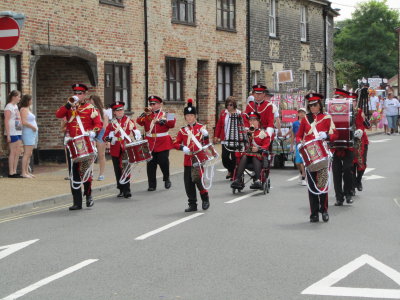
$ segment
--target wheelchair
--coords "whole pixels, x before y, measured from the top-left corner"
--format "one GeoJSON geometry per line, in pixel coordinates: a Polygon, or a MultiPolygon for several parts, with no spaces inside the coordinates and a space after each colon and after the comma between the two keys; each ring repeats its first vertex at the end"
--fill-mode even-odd
{"type": "MultiPolygon", "coordinates": [[[[260,174],[261,188],[258,190],[262,190],[264,194],[269,193],[271,186],[271,182],[269,176],[270,174],[271,162],[274,157],[274,155],[269,152],[263,154],[262,166],[260,174]]],[[[241,188],[231,187],[233,194],[240,193],[244,188],[246,184],[252,180],[255,181],[255,175],[253,165],[253,163],[247,163],[246,168],[244,172],[239,181],[241,182],[241,188]],[[249,177],[246,181],[246,173],[249,177]]],[[[238,180],[236,176],[239,163],[242,156],[236,158],[236,166],[234,170],[232,179],[233,181],[238,180]]]]}

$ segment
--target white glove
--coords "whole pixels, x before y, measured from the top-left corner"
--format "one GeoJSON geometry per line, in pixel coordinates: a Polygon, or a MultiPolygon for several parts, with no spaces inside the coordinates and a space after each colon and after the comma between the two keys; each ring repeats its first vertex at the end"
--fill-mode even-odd
{"type": "Polygon", "coordinates": [[[138,129],[134,130],[133,131],[135,135],[135,139],[137,140],[141,140],[142,138],[142,136],[140,130],[136,130],[138,129]]]}
{"type": "Polygon", "coordinates": [[[364,132],[360,129],[357,129],[354,134],[354,137],[358,139],[360,139],[362,137],[363,133],[364,132]]]}
{"type": "Polygon", "coordinates": [[[78,97],[74,95],[75,96],[70,97],[75,101],[71,104],[74,104],[78,102],[79,100],[79,98],[78,97]]]}
{"type": "Polygon", "coordinates": [[[200,129],[200,133],[201,132],[203,136],[208,136],[209,135],[207,130],[203,127],[203,128],[200,129]]]}
{"type": "Polygon", "coordinates": [[[185,154],[189,154],[190,153],[190,149],[186,146],[183,146],[182,150],[185,154]]]}
{"type": "Polygon", "coordinates": [[[96,138],[96,133],[94,131],[90,131],[89,134],[90,139],[93,140],[94,140],[95,136],[96,138]]]}
{"type": "Polygon", "coordinates": [[[298,143],[296,147],[297,147],[297,151],[298,149],[299,151],[302,146],[302,143],[298,143]]]}
{"type": "Polygon", "coordinates": [[[319,134],[318,139],[325,140],[327,138],[327,134],[326,133],[321,131],[320,133],[319,131],[319,134]]]}
{"type": "Polygon", "coordinates": [[[71,139],[70,137],[66,136],[64,138],[64,145],[67,145],[68,143],[71,139]]]}

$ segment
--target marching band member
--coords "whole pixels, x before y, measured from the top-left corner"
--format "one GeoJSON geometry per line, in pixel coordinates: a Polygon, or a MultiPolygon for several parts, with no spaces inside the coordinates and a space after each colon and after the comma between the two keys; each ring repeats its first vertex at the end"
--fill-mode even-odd
{"type": "MultiPolygon", "coordinates": [[[[93,139],[103,126],[99,115],[96,109],[92,104],[86,103],[86,94],[88,89],[86,85],[77,83],[72,86],[74,94],[65,105],[59,108],[56,113],[56,117],[61,119],[65,117],[67,118],[66,130],[71,138],[82,135],[86,132],[90,135],[91,139],[93,139]]],[[[78,210],[82,208],[82,193],[81,188],[75,189],[73,186],[73,182],[80,182],[87,169],[90,167],[87,162],[74,162],[72,166],[73,179],[71,182],[71,190],[73,198],[73,206],[69,207],[69,210],[78,210]]],[[[83,183],[84,187],[84,194],[86,197],[86,206],[89,207],[93,206],[94,202],[91,193],[91,189],[92,175],[90,175],[88,180],[83,183]]]]}
{"type": "MultiPolygon", "coordinates": [[[[234,97],[231,96],[226,99],[225,104],[226,109],[221,111],[219,118],[217,122],[214,137],[214,144],[221,142],[222,146],[222,161],[223,165],[228,171],[226,179],[232,178],[236,163],[235,152],[229,150],[226,140],[230,138],[230,132],[234,130],[231,127],[232,121],[231,123],[232,114],[241,115],[241,111],[237,109],[237,103],[234,97]]],[[[237,141],[238,146],[240,141],[237,141]]],[[[239,133],[238,136],[239,139],[239,133]]]]}
{"type": "Polygon", "coordinates": [[[263,154],[267,152],[271,142],[272,137],[267,134],[264,130],[259,128],[260,126],[260,115],[255,112],[249,112],[248,116],[250,124],[248,135],[249,133],[249,148],[246,152],[242,154],[237,170],[236,175],[236,179],[232,182],[231,187],[234,188],[241,189],[244,187],[241,179],[244,172],[248,163],[252,163],[254,169],[255,175],[254,177],[255,179],[253,183],[250,187],[250,189],[260,189],[262,186],[260,179],[261,172],[263,160],[263,154]]]}
{"type": "MultiPolygon", "coordinates": [[[[297,143],[310,141],[316,139],[320,139],[330,141],[334,141],[337,137],[337,131],[330,115],[324,114],[322,102],[324,96],[316,93],[311,93],[304,96],[308,100],[307,107],[308,112],[305,118],[303,118],[296,136],[296,141],[297,143]]],[[[319,212],[321,212],[323,221],[326,222],[329,220],[328,207],[328,175],[329,171],[327,167],[315,172],[306,171],[307,177],[309,201],[311,214],[310,215],[310,222],[319,222],[319,212]]]]}
{"type": "Polygon", "coordinates": [[[127,138],[133,134],[136,140],[141,140],[141,133],[137,129],[134,121],[124,114],[124,110],[125,102],[115,102],[111,104],[111,108],[114,114],[114,118],[109,123],[104,134],[103,140],[110,143],[110,153],[112,160],[115,175],[117,183],[117,187],[120,191],[117,197],[131,198],[130,182],[129,178],[125,184],[121,184],[120,181],[123,170],[123,160],[126,159],[125,144],[130,142],[127,138]]]}
{"type": "Polygon", "coordinates": [[[359,191],[363,190],[362,182],[362,177],[364,173],[366,168],[368,147],[369,142],[366,130],[370,128],[371,126],[365,117],[363,110],[357,106],[357,101],[358,95],[355,93],[350,93],[350,98],[353,98],[353,106],[355,118],[355,122],[356,130],[354,134],[355,140],[353,167],[353,196],[355,193],[355,187],[359,191]]]}
{"type": "MultiPolygon", "coordinates": [[[[335,206],[342,206],[345,199],[348,204],[353,203],[352,195],[353,177],[353,171],[352,173],[354,155],[352,147],[344,147],[342,148],[336,148],[333,154],[332,169],[336,201],[335,206]]],[[[347,91],[337,88],[336,88],[334,93],[336,98],[342,99],[346,98],[350,98],[350,93],[347,91]]]]}
{"type": "MultiPolygon", "coordinates": [[[[269,101],[274,94],[270,93],[266,87],[262,85],[254,85],[253,89],[255,101],[250,102],[246,107],[245,114],[247,115],[251,112],[257,112],[260,116],[260,128],[265,129],[268,135],[271,136],[274,134],[274,113],[273,104],[269,101]]],[[[249,122],[245,119],[245,126],[249,128],[249,122]]]]}
{"type": "Polygon", "coordinates": [[[136,121],[139,125],[144,126],[146,138],[149,143],[149,147],[153,158],[147,164],[148,187],[148,191],[156,191],[157,182],[156,177],[157,165],[159,165],[163,174],[164,187],[168,190],[171,186],[169,166],[169,150],[172,149],[172,139],[168,132],[170,128],[174,128],[176,121],[174,114],[169,114],[162,111],[162,99],[157,96],[150,96],[148,99],[150,108],[146,108],[144,112],[138,117],[136,121]]]}
{"type": "Polygon", "coordinates": [[[184,115],[187,125],[181,128],[178,133],[173,145],[175,149],[180,150],[184,152],[184,181],[185,189],[188,199],[188,207],[185,212],[197,211],[197,203],[196,186],[199,191],[202,202],[202,209],[206,210],[210,207],[208,191],[204,187],[202,183],[202,175],[203,169],[201,166],[197,167],[192,165],[196,160],[193,153],[201,150],[202,146],[208,144],[209,136],[206,126],[197,122],[196,118],[197,112],[192,99],[188,99],[188,103],[184,110],[184,115]]]}

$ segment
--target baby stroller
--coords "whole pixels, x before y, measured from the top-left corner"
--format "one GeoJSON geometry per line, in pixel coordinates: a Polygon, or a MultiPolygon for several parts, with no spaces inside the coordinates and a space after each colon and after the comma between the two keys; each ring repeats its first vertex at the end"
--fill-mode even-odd
{"type": "Polygon", "coordinates": [[[274,168],[284,168],[285,166],[285,161],[294,161],[294,156],[292,152],[290,152],[290,138],[286,137],[275,137],[275,138],[272,144],[272,149],[274,154],[273,165],[274,168]]]}
{"type": "MultiPolygon", "coordinates": [[[[244,188],[246,184],[252,180],[254,184],[256,179],[254,170],[253,163],[249,162],[246,164],[246,168],[243,174],[239,180],[237,180],[237,171],[240,160],[242,156],[238,155],[236,158],[236,166],[233,175],[233,181],[239,181],[242,185],[235,187],[232,186],[232,193],[241,192],[244,188]],[[245,177],[246,173],[249,177],[246,181],[245,177]]],[[[263,194],[269,193],[271,185],[269,176],[270,172],[271,161],[273,156],[268,152],[262,154],[262,163],[260,175],[261,187],[258,189],[263,191],[263,194]]]]}

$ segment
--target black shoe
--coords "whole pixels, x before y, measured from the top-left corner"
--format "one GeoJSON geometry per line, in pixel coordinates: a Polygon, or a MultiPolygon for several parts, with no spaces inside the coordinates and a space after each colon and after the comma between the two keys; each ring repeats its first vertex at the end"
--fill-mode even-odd
{"type": "Polygon", "coordinates": [[[166,180],[164,184],[166,189],[169,189],[171,186],[171,182],[168,178],[168,180],[166,180]]]}
{"type": "Polygon", "coordinates": [[[123,194],[124,198],[130,198],[132,196],[131,193],[132,192],[126,192],[124,193],[123,194]]]}
{"type": "Polygon", "coordinates": [[[363,190],[363,186],[361,182],[359,183],[358,183],[356,187],[358,191],[362,191],[363,190]]]}
{"type": "Polygon", "coordinates": [[[346,197],[345,195],[346,203],[351,204],[353,203],[352,196],[351,195],[347,195],[346,197]]]}
{"type": "Polygon", "coordinates": [[[121,190],[117,196],[118,197],[124,197],[124,195],[122,191],[121,190]]]}
{"type": "Polygon", "coordinates": [[[154,187],[150,187],[149,186],[148,191],[154,191],[157,189],[154,187]]]}
{"type": "Polygon", "coordinates": [[[236,180],[232,182],[231,187],[232,188],[238,189],[242,189],[244,187],[242,183],[240,181],[236,180]]]}
{"type": "Polygon", "coordinates": [[[190,212],[197,211],[197,206],[188,205],[190,206],[186,209],[185,208],[185,212],[190,212]]]}
{"type": "Polygon", "coordinates": [[[259,189],[263,186],[262,185],[261,183],[260,180],[256,180],[250,187],[250,189],[259,189]]]}
{"type": "Polygon", "coordinates": [[[72,205],[74,206],[69,207],[69,210],[78,210],[82,209],[82,206],[72,205]]]}
{"type": "Polygon", "coordinates": [[[355,196],[356,194],[356,193],[355,189],[352,189],[350,193],[351,193],[351,196],[355,196]]]}
{"type": "Polygon", "coordinates": [[[209,200],[208,191],[207,193],[201,194],[202,204],[202,208],[203,210],[207,210],[209,208],[210,204],[209,200]]]}
{"type": "Polygon", "coordinates": [[[324,222],[328,222],[329,220],[329,214],[327,212],[323,212],[322,215],[322,219],[324,222]]]}
{"type": "Polygon", "coordinates": [[[319,216],[317,215],[313,215],[311,216],[310,217],[310,222],[312,223],[319,222],[319,216]]]}
{"type": "Polygon", "coordinates": [[[226,179],[228,179],[232,178],[232,175],[229,171],[227,175],[226,174],[226,179]]]}
{"type": "Polygon", "coordinates": [[[334,205],[337,206],[343,206],[343,201],[340,201],[338,199],[334,205]]]}
{"type": "Polygon", "coordinates": [[[86,196],[86,206],[88,207],[92,207],[94,205],[94,201],[92,197],[93,196],[86,196]]]}

